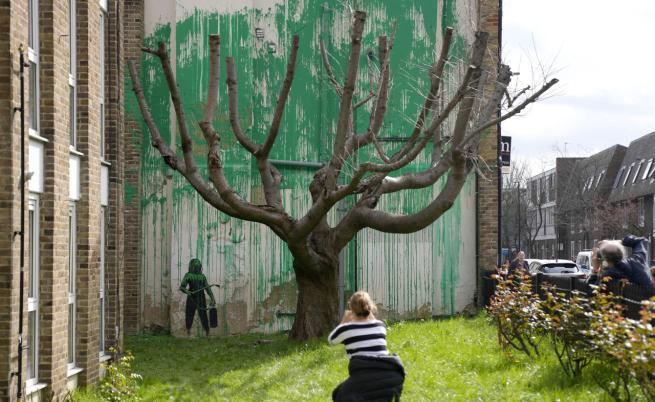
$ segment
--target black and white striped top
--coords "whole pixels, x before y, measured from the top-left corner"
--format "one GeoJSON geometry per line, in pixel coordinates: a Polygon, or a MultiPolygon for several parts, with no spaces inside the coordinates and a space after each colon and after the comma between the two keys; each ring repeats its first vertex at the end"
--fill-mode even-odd
{"type": "Polygon", "coordinates": [[[365,321],[360,321],[350,322],[338,325],[328,336],[328,342],[333,345],[341,343],[345,345],[348,357],[357,356],[379,356],[390,355],[387,349],[386,336],[386,328],[384,323],[378,320],[369,320],[365,321]]]}

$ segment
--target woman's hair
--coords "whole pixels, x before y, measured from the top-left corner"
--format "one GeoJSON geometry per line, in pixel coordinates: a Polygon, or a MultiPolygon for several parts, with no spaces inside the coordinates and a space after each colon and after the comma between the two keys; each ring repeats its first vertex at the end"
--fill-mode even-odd
{"type": "Polygon", "coordinates": [[[368,293],[360,290],[352,295],[349,301],[349,308],[356,316],[361,317],[366,317],[370,314],[376,315],[378,309],[368,293]]]}

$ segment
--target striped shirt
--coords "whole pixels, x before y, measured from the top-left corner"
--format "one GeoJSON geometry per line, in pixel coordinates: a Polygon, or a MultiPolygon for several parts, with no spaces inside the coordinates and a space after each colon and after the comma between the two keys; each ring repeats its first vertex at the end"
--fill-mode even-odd
{"type": "Polygon", "coordinates": [[[340,324],[332,331],[328,337],[328,342],[333,345],[341,343],[345,345],[347,354],[349,358],[353,356],[385,356],[390,354],[387,349],[386,336],[386,328],[384,323],[378,320],[368,320],[366,321],[357,321],[340,324]]]}

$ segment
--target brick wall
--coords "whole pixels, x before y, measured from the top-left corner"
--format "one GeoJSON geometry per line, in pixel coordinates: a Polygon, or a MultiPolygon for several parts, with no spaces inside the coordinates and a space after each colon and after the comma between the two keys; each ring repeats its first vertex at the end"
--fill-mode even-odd
{"type": "MultiPolygon", "coordinates": [[[[40,136],[44,138],[44,187],[39,199],[40,276],[39,281],[39,382],[48,385],[40,396],[63,399],[67,391],[68,334],[69,222],[69,88],[68,0],[39,0],[40,136]]],[[[77,149],[80,153],[80,198],[76,205],[77,226],[76,297],[76,365],[83,370],[78,375],[78,384],[94,383],[98,376],[100,218],[100,72],[100,8],[97,1],[77,1],[77,149]]],[[[17,352],[19,299],[19,235],[12,238],[11,233],[20,229],[20,118],[11,111],[20,103],[18,46],[28,42],[28,20],[27,1],[0,0],[0,26],[11,28],[0,30],[0,147],[0,167],[5,174],[0,175],[0,226],[6,228],[7,233],[0,236],[0,400],[15,400],[18,383],[10,373],[17,370],[18,356],[17,352]]],[[[113,329],[121,323],[122,221],[122,63],[122,58],[116,55],[109,62],[113,85],[107,88],[106,109],[108,158],[112,187],[109,198],[110,224],[106,263],[107,288],[113,289],[106,293],[108,337],[120,349],[122,339],[113,329]]],[[[115,11],[122,9],[122,0],[110,1],[110,22],[118,36],[112,37],[114,49],[120,49],[120,19],[115,11]]],[[[23,334],[26,348],[30,342],[27,321],[27,287],[30,261],[25,259],[25,297],[23,334]]],[[[29,125],[28,101],[29,73],[25,72],[25,130],[29,125]]],[[[23,382],[26,378],[27,351],[23,351],[23,382]]],[[[25,241],[25,256],[30,244],[25,241]]]]}
{"type": "Polygon", "coordinates": [[[67,376],[68,274],[68,207],[69,173],[68,169],[69,147],[69,133],[68,129],[69,109],[68,69],[69,59],[68,40],[60,40],[60,35],[68,33],[68,12],[66,2],[57,0],[42,0],[39,5],[40,19],[40,112],[41,136],[47,139],[44,154],[44,191],[40,200],[40,276],[40,380],[48,384],[53,393],[62,394],[65,387],[67,376]]]}
{"type": "MultiPolygon", "coordinates": [[[[137,333],[142,329],[140,284],[141,278],[141,230],[140,197],[138,192],[140,188],[140,158],[142,143],[142,138],[139,125],[140,115],[126,115],[125,122],[125,185],[133,189],[133,196],[126,197],[124,206],[125,216],[125,325],[126,333],[131,334],[137,333]]],[[[143,41],[144,21],[143,23],[144,9],[143,1],[125,0],[125,18],[124,22],[125,38],[124,42],[125,60],[133,60],[138,61],[141,57],[140,50],[143,41]]],[[[131,111],[138,113],[135,106],[131,111]]]]}
{"type": "Polygon", "coordinates": [[[106,124],[105,128],[106,142],[106,159],[111,165],[109,169],[109,202],[107,232],[105,286],[106,304],[106,319],[105,328],[107,347],[113,347],[118,350],[122,350],[124,292],[123,288],[124,278],[124,171],[123,161],[125,152],[124,129],[124,98],[123,94],[124,82],[124,54],[122,45],[124,34],[123,22],[125,17],[125,8],[123,0],[110,0],[108,6],[108,22],[106,32],[107,44],[105,50],[105,58],[107,66],[105,77],[106,124]]]}
{"type": "Polygon", "coordinates": [[[76,290],[77,294],[76,341],[76,365],[84,370],[80,374],[81,384],[93,383],[98,377],[99,314],[100,232],[100,168],[101,164],[100,151],[100,65],[92,61],[100,60],[100,26],[100,10],[96,1],[91,2],[77,2],[77,150],[83,153],[80,172],[80,199],[77,203],[77,261],[76,290]]]}
{"type": "MultiPolygon", "coordinates": [[[[498,247],[498,171],[497,162],[498,138],[499,134],[497,128],[491,128],[484,135],[479,147],[479,154],[485,161],[489,168],[483,172],[484,176],[477,177],[478,188],[478,270],[489,270],[497,265],[498,247]]],[[[500,21],[500,0],[480,0],[480,29],[489,33],[488,51],[483,68],[491,73],[487,82],[493,84],[498,66],[499,44],[498,29],[500,21]]]]}

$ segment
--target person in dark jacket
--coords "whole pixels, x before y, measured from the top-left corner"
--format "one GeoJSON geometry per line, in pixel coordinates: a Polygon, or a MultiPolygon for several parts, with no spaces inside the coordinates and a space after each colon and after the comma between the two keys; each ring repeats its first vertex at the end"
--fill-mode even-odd
{"type": "Polygon", "coordinates": [[[383,322],[375,319],[376,307],[367,292],[357,291],[351,298],[349,302],[349,309],[345,312],[341,323],[328,335],[328,342],[333,345],[343,343],[346,347],[346,353],[350,359],[349,366],[349,377],[335,388],[332,394],[333,400],[339,402],[372,401],[400,401],[405,375],[403,364],[397,356],[388,354],[386,339],[386,328],[383,322]]]}
{"type": "Polygon", "coordinates": [[[516,258],[509,266],[508,275],[524,274],[528,274],[528,264],[525,260],[525,255],[524,251],[518,251],[516,258]]]}
{"type": "Polygon", "coordinates": [[[185,323],[188,336],[190,332],[196,311],[207,336],[209,335],[209,325],[207,313],[208,309],[206,304],[205,291],[210,298],[212,307],[216,305],[214,296],[205,276],[202,272],[202,265],[199,259],[195,258],[189,262],[189,270],[184,276],[180,285],[179,290],[187,295],[185,310],[185,323]]]}
{"type": "Polygon", "coordinates": [[[622,240],[622,246],[633,248],[633,253],[631,257],[626,259],[620,246],[617,242],[609,241],[600,241],[592,256],[592,273],[588,279],[587,283],[598,285],[601,283],[606,283],[611,286],[624,281],[640,286],[649,287],[653,286],[652,278],[649,271],[647,250],[648,248],[648,242],[646,238],[629,235],[622,240]]]}

